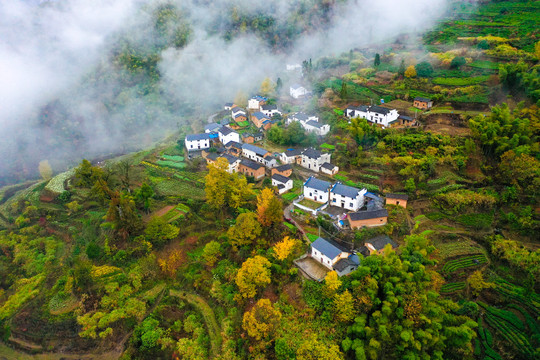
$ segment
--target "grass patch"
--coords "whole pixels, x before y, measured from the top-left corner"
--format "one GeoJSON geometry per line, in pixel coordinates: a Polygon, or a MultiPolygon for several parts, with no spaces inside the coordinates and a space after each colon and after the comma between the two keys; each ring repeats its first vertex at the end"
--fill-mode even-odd
{"type": "Polygon", "coordinates": [[[498,70],[499,68],[499,63],[489,61],[485,60],[477,60],[467,65],[474,68],[485,69],[498,70]]]}
{"type": "Polygon", "coordinates": [[[161,157],[166,160],[168,160],[176,162],[182,162],[186,159],[183,156],[163,155],[161,157]]]}
{"type": "Polygon", "coordinates": [[[295,200],[298,196],[299,198],[299,194],[289,192],[282,195],[282,197],[284,200],[291,201],[295,200]]]}
{"type": "Polygon", "coordinates": [[[186,166],[186,164],[181,162],[177,162],[168,160],[160,160],[156,161],[156,164],[160,166],[169,167],[177,169],[184,169],[186,166]]]}
{"type": "Polygon", "coordinates": [[[313,242],[318,239],[318,235],[309,233],[306,233],[307,238],[312,242],[313,242]]]}
{"type": "Polygon", "coordinates": [[[433,84],[439,85],[452,86],[465,86],[479,84],[486,82],[490,76],[486,75],[485,76],[473,77],[464,78],[460,78],[450,77],[452,78],[437,77],[432,80],[433,84]]]}
{"type": "Polygon", "coordinates": [[[249,122],[247,121],[240,121],[242,122],[237,122],[236,124],[241,127],[245,127],[249,126],[249,122]]]}
{"type": "Polygon", "coordinates": [[[311,209],[315,210],[321,206],[323,205],[323,204],[304,198],[303,200],[298,203],[301,205],[307,207],[311,209]]]}
{"type": "Polygon", "coordinates": [[[477,213],[475,214],[465,214],[459,215],[456,219],[457,222],[465,226],[470,227],[477,230],[488,229],[492,224],[494,220],[494,216],[493,213],[477,213]]]}
{"type": "Polygon", "coordinates": [[[321,148],[331,150],[335,150],[335,145],[331,145],[326,143],[322,143],[324,144],[320,145],[321,148]]]}

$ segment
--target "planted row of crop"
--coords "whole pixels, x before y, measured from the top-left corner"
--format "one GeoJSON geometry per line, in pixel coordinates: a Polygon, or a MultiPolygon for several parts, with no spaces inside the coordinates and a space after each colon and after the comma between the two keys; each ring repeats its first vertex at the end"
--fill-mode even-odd
{"type": "MultiPolygon", "coordinates": [[[[487,329],[482,327],[480,324],[478,328],[478,333],[480,338],[480,342],[484,349],[484,352],[486,356],[485,359],[503,360],[502,358],[497,352],[492,349],[493,342],[493,338],[491,332],[487,329]]],[[[475,347],[475,356],[479,356],[480,354],[475,347]]]]}
{"type": "Polygon", "coordinates": [[[441,288],[440,292],[443,293],[450,293],[464,289],[466,285],[465,282],[458,282],[454,283],[450,283],[444,284],[441,288]]]}
{"type": "Polygon", "coordinates": [[[523,323],[519,320],[515,314],[509,315],[509,312],[491,307],[481,302],[477,303],[486,310],[484,318],[491,327],[501,334],[503,338],[515,346],[520,351],[524,354],[530,357],[534,356],[534,349],[531,345],[526,336],[523,334],[524,328],[523,323]],[[519,327],[523,329],[520,331],[519,327]]]}
{"type": "Polygon", "coordinates": [[[485,263],[487,261],[486,257],[482,254],[479,254],[448,261],[443,267],[442,270],[443,272],[450,273],[456,271],[460,269],[464,269],[470,267],[471,267],[485,263]]]}
{"type": "Polygon", "coordinates": [[[524,288],[511,284],[501,279],[498,279],[494,281],[496,285],[495,290],[506,298],[517,302],[523,305],[531,312],[532,316],[537,318],[540,317],[540,303],[538,299],[538,295],[534,292],[530,293],[527,293],[524,288]]]}
{"type": "Polygon", "coordinates": [[[526,322],[529,329],[529,332],[533,333],[533,335],[540,335],[540,328],[536,319],[535,319],[524,309],[522,307],[515,304],[511,304],[507,306],[516,310],[520,312],[525,319],[526,322]]]}

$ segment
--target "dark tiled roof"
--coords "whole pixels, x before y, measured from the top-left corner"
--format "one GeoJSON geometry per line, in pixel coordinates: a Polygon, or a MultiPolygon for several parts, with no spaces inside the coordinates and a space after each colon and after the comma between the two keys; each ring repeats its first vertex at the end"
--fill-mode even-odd
{"type": "Polygon", "coordinates": [[[211,124],[207,124],[204,129],[206,130],[204,131],[208,130],[213,131],[221,127],[220,126],[220,125],[216,123],[209,123],[211,124]]]}
{"type": "Polygon", "coordinates": [[[268,118],[264,113],[260,112],[256,112],[252,113],[252,115],[253,116],[260,120],[263,119],[268,119],[268,118]]]}
{"type": "Polygon", "coordinates": [[[272,179],[282,183],[286,183],[291,180],[287,177],[283,176],[279,174],[274,174],[273,176],[272,174],[272,179]]]}
{"type": "Polygon", "coordinates": [[[234,115],[234,118],[242,117],[246,117],[246,114],[244,113],[238,113],[234,115]]]}
{"type": "Polygon", "coordinates": [[[282,165],[275,168],[277,171],[282,172],[290,170],[292,170],[292,168],[291,164],[284,164],[286,165],[282,165]]]}
{"type": "Polygon", "coordinates": [[[377,209],[379,210],[355,212],[348,214],[349,218],[353,221],[364,220],[378,218],[383,217],[387,217],[389,212],[385,209],[377,209]]]}
{"type": "Polygon", "coordinates": [[[240,111],[245,113],[245,110],[244,109],[237,106],[235,106],[231,108],[231,112],[234,113],[238,112],[240,111]]]}
{"type": "Polygon", "coordinates": [[[357,252],[361,254],[365,257],[369,256],[370,254],[370,252],[366,246],[360,246],[362,247],[358,248],[357,252]]]}
{"type": "Polygon", "coordinates": [[[371,106],[369,109],[369,111],[374,112],[381,114],[385,114],[385,115],[389,113],[390,111],[390,109],[378,106],[371,106]]]}
{"type": "Polygon", "coordinates": [[[230,141],[224,145],[228,148],[232,148],[233,147],[238,149],[242,149],[243,145],[235,141],[230,141]]]}
{"type": "Polygon", "coordinates": [[[251,144],[243,144],[241,149],[245,149],[254,152],[258,155],[261,156],[265,156],[268,152],[267,150],[256,146],[251,144]]]}
{"type": "Polygon", "coordinates": [[[416,97],[415,96],[414,101],[426,102],[430,102],[432,100],[429,98],[420,97],[416,97]]]}
{"type": "Polygon", "coordinates": [[[414,120],[410,117],[405,115],[399,115],[399,117],[397,118],[407,121],[411,121],[414,120]]]}
{"type": "Polygon", "coordinates": [[[228,107],[232,107],[233,103],[231,102],[229,102],[224,104],[226,105],[224,106],[228,107]]]}
{"type": "Polygon", "coordinates": [[[241,164],[245,166],[254,170],[257,170],[261,168],[262,166],[262,165],[258,163],[248,159],[242,159],[241,162],[241,164]]]}
{"type": "Polygon", "coordinates": [[[235,162],[239,160],[239,158],[229,154],[223,154],[222,157],[226,159],[227,159],[227,160],[229,164],[233,164],[235,162]]]}
{"type": "Polygon", "coordinates": [[[333,170],[335,167],[335,165],[333,165],[327,162],[326,162],[320,166],[322,167],[329,170],[333,170]]]}
{"type": "Polygon", "coordinates": [[[287,150],[284,152],[287,157],[298,156],[300,156],[302,154],[302,150],[298,149],[293,149],[295,150],[287,150]]]}
{"type": "Polygon", "coordinates": [[[301,154],[303,155],[313,159],[318,159],[321,155],[322,153],[319,151],[312,148],[310,148],[306,150],[301,154]]]}
{"type": "Polygon", "coordinates": [[[292,117],[299,121],[302,120],[304,121],[308,120],[309,116],[306,114],[302,112],[295,113],[292,117]]]}
{"type": "Polygon", "coordinates": [[[380,235],[376,237],[365,241],[366,245],[368,243],[372,245],[377,251],[380,250],[384,249],[384,248],[387,244],[391,244],[392,248],[396,248],[398,246],[397,245],[391,238],[386,235],[380,235]]]}
{"type": "Polygon", "coordinates": [[[189,141],[207,140],[211,138],[210,137],[208,133],[203,133],[201,134],[190,134],[186,136],[186,140],[189,141]]]}
{"type": "Polygon", "coordinates": [[[218,131],[221,133],[221,134],[225,136],[230,134],[234,132],[233,130],[226,126],[221,127],[218,131]]]}
{"type": "Polygon", "coordinates": [[[261,109],[266,111],[277,110],[277,105],[270,105],[266,104],[261,107],[261,109]]]}
{"type": "Polygon", "coordinates": [[[216,161],[218,157],[219,157],[217,153],[210,153],[207,155],[207,159],[211,160],[212,161],[216,161]]]}
{"type": "Polygon", "coordinates": [[[253,137],[253,134],[245,132],[242,134],[242,138],[253,137]]]}
{"type": "Polygon", "coordinates": [[[326,181],[320,180],[312,176],[308,179],[304,185],[305,187],[309,187],[318,190],[323,191],[327,191],[331,185],[332,184],[326,181]]]}
{"type": "Polygon", "coordinates": [[[313,248],[319,251],[330,259],[333,259],[341,253],[344,251],[329,241],[320,237],[311,244],[312,248],[313,248]]]}
{"type": "Polygon", "coordinates": [[[260,101],[267,101],[267,98],[259,95],[256,95],[254,96],[250,99],[254,99],[260,101]]]}
{"type": "Polygon", "coordinates": [[[359,189],[345,185],[340,183],[336,183],[332,188],[331,191],[333,193],[351,198],[353,198],[353,199],[357,197],[360,191],[359,189]]]}
{"type": "Polygon", "coordinates": [[[306,121],[306,125],[308,125],[318,128],[320,128],[324,125],[316,121],[312,120],[311,120],[307,122],[306,121]]]}
{"type": "Polygon", "coordinates": [[[275,159],[272,155],[268,155],[264,157],[264,160],[269,161],[275,160],[275,159]]]}
{"type": "Polygon", "coordinates": [[[408,200],[408,195],[404,194],[395,194],[390,193],[386,194],[386,197],[389,198],[399,199],[404,200],[408,200]]]}
{"type": "Polygon", "coordinates": [[[341,259],[333,265],[333,269],[337,271],[341,272],[351,266],[356,267],[357,265],[347,258],[342,258],[344,259],[341,259]]]}

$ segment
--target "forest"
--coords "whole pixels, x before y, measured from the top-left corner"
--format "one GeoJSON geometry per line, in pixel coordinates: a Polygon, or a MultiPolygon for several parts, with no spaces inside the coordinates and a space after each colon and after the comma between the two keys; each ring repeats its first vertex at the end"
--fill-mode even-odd
{"type": "MultiPolygon", "coordinates": [[[[316,174],[293,163],[292,190],[280,196],[270,177],[260,180],[230,171],[225,157],[211,162],[192,156],[185,147],[186,135],[203,131],[210,113],[195,117],[196,105],[169,100],[159,87],[158,53],[166,47],[185,47],[194,35],[181,10],[168,3],[149,10],[153,24],[146,35],[123,34],[109,56],[114,66],[90,73],[88,81],[120,80],[114,100],[102,93],[107,109],[122,107],[128,93],[151,96],[163,111],[163,122],[181,112],[194,117],[147,149],[95,161],[84,159],[66,171],[56,171],[48,160],[36,161],[39,181],[20,173],[3,181],[26,180],[0,188],[0,355],[10,359],[208,359],[371,359],[540,359],[540,205],[540,40],[540,3],[533,1],[483,1],[476,4],[454,1],[446,17],[424,34],[404,34],[363,49],[355,48],[337,55],[303,60],[299,74],[265,79],[259,92],[284,112],[257,144],[273,154],[311,147],[330,153],[339,171],[332,175],[316,174]],[[366,190],[382,198],[391,193],[408,196],[406,207],[387,204],[388,222],[382,226],[343,231],[325,213],[315,216],[292,205],[302,197],[304,181],[311,175],[366,190]],[[320,236],[359,249],[375,237],[385,235],[398,245],[388,245],[377,255],[359,256],[359,266],[346,277],[329,270],[321,282],[307,278],[297,264],[320,236]],[[372,104],[391,107],[415,120],[418,125],[383,128],[361,118],[347,118],[347,107],[372,104]],[[301,111],[316,115],[332,129],[324,138],[304,131],[298,121],[286,126],[286,115],[301,111]],[[314,92],[302,102],[290,97],[285,85],[299,79],[314,92]],[[428,97],[435,103],[429,110],[412,107],[415,97],[428,97]],[[135,40],[149,35],[157,39],[152,49],[135,40]]],[[[299,1],[296,11],[284,20],[231,9],[209,27],[228,41],[248,30],[283,52],[294,39],[331,21],[335,1],[299,1]]],[[[77,141],[77,126],[58,100],[45,107],[39,116],[43,128],[61,129],[64,133],[49,132],[48,145],[77,141]]],[[[146,114],[135,112],[125,129],[140,137],[146,114]]],[[[213,121],[230,120],[230,113],[219,104],[213,121]]],[[[230,93],[235,104],[246,108],[248,98],[242,93],[230,93]]],[[[237,132],[254,133],[258,129],[246,121],[237,132]]],[[[208,153],[219,153],[215,145],[208,153]]]]}

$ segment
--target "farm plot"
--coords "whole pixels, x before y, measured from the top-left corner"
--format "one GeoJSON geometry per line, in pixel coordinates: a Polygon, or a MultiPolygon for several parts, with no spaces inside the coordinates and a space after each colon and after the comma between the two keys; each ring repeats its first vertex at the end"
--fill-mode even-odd
{"type": "Polygon", "coordinates": [[[487,262],[485,255],[481,254],[476,255],[468,256],[457,259],[451,260],[445,263],[441,271],[446,274],[450,274],[455,272],[459,270],[463,270],[481,265],[487,262]]]}
{"type": "Polygon", "coordinates": [[[177,206],[166,213],[163,217],[169,223],[179,219],[184,218],[187,213],[189,213],[190,209],[187,205],[183,204],[178,204],[177,206]]]}
{"type": "Polygon", "coordinates": [[[488,325],[507,342],[513,345],[514,348],[527,358],[531,359],[535,358],[538,354],[533,345],[529,340],[533,341],[537,340],[537,335],[530,338],[530,333],[527,329],[527,327],[522,321],[514,312],[495,308],[481,302],[477,302],[485,311],[483,318],[488,325]]]}
{"type": "Polygon", "coordinates": [[[465,289],[466,285],[465,282],[456,282],[454,283],[449,283],[442,285],[440,292],[442,294],[450,294],[465,289]]]}

